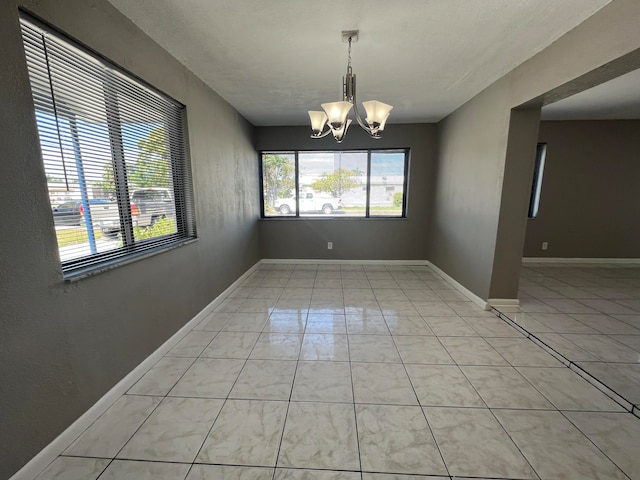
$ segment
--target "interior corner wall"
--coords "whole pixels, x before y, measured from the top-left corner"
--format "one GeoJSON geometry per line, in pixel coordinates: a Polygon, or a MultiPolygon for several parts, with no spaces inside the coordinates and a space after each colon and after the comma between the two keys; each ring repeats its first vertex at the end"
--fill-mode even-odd
{"type": "Polygon", "coordinates": [[[407,194],[407,218],[378,219],[374,218],[309,218],[305,219],[273,218],[260,220],[260,233],[262,257],[269,259],[425,260],[427,251],[429,213],[432,207],[433,174],[437,153],[437,137],[435,124],[393,124],[386,127],[383,138],[372,140],[357,127],[352,127],[341,145],[330,136],[320,140],[310,138],[310,129],[306,127],[257,127],[255,145],[258,150],[273,151],[308,150],[349,150],[375,148],[410,148],[409,184],[407,194]],[[333,250],[327,250],[327,241],[333,242],[333,250]]]}
{"type": "MultiPolygon", "coordinates": [[[[509,118],[512,109],[537,99],[555,98],[586,87],[579,81],[586,78],[595,85],[627,72],[634,66],[617,60],[629,58],[634,62],[638,61],[640,45],[640,31],[637,27],[637,20],[640,16],[640,3],[636,0],[617,0],[610,3],[582,23],[480,93],[438,124],[439,147],[434,208],[431,221],[428,257],[434,264],[481,298],[488,299],[493,285],[518,282],[515,272],[519,269],[504,265],[499,271],[494,269],[494,258],[498,239],[503,234],[502,230],[515,232],[518,227],[508,222],[499,223],[500,204],[506,167],[509,118]]],[[[512,199],[502,198],[503,203],[512,199]]],[[[517,264],[521,259],[512,259],[517,264]]],[[[522,238],[523,231],[516,238],[522,238]]]]}
{"type": "Polygon", "coordinates": [[[638,220],[638,210],[640,203],[640,190],[637,185],[640,174],[640,120],[599,121],[545,121],[541,123],[539,141],[548,143],[539,212],[537,218],[528,221],[524,251],[524,257],[591,258],[640,258],[640,224],[638,220]],[[541,250],[541,242],[548,242],[548,251],[541,250]]]}
{"type": "Polygon", "coordinates": [[[253,127],[232,108],[105,0],[6,0],[0,3],[0,97],[2,104],[0,111],[0,210],[0,300],[0,478],[10,477],[167,339],[260,259],[258,225],[258,172],[253,140],[253,127]],[[56,239],[41,156],[19,24],[19,7],[23,7],[186,105],[195,199],[198,240],[193,243],[70,283],[63,281],[57,252],[56,239]]]}

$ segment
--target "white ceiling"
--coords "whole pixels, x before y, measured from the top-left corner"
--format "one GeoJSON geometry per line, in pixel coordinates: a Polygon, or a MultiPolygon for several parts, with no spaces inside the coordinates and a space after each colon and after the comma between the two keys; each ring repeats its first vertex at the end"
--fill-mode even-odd
{"type": "Polygon", "coordinates": [[[341,30],[360,29],[359,41],[352,47],[352,65],[358,81],[358,101],[377,99],[395,106],[388,123],[432,122],[440,120],[499,78],[544,48],[607,4],[610,0],[322,0],[108,0],[232,105],[255,126],[308,124],[307,109],[317,110],[322,102],[342,100],[342,76],[346,69],[347,45],[341,41],[341,30]]]}

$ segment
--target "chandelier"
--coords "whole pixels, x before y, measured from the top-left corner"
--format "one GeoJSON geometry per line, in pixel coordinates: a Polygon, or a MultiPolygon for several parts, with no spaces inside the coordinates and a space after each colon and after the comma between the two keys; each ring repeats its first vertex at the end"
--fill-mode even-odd
{"type": "Polygon", "coordinates": [[[309,111],[312,132],[311,138],[323,138],[331,132],[338,143],[342,142],[352,121],[348,117],[352,107],[357,122],[368,135],[375,139],[381,138],[381,133],[384,129],[393,106],[375,100],[362,102],[367,115],[364,122],[359,112],[356,97],[356,76],[352,73],[351,60],[351,51],[352,41],[357,42],[359,30],[342,31],[342,40],[348,42],[348,61],[346,74],[343,78],[343,101],[320,104],[324,111],[309,111]]]}

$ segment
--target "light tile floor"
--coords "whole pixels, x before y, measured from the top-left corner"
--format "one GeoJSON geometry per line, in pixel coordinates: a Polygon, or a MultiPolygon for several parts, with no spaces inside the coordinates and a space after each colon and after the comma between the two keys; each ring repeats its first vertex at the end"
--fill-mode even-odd
{"type": "Polygon", "coordinates": [[[168,353],[37,478],[42,479],[154,479],[335,480],[556,479],[640,479],[640,421],[503,321],[473,305],[427,267],[385,265],[299,265],[263,265],[168,353]]]}
{"type": "Polygon", "coordinates": [[[533,335],[604,384],[634,406],[640,417],[640,264],[529,264],[522,268],[519,297],[521,305],[516,312],[502,312],[533,335]]]}

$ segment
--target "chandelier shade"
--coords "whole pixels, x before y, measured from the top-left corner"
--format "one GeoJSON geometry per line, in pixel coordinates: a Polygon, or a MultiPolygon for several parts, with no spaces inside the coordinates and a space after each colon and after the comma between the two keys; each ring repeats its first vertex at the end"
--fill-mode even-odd
{"type": "Polygon", "coordinates": [[[358,39],[358,30],[342,31],[343,40],[348,41],[348,61],[346,74],[343,78],[343,100],[320,104],[324,111],[309,111],[312,133],[311,138],[323,138],[331,132],[338,143],[342,142],[349,126],[353,122],[348,117],[352,109],[359,126],[370,136],[375,139],[381,138],[381,133],[384,129],[393,107],[385,103],[375,100],[363,102],[366,115],[364,122],[359,114],[356,96],[356,76],[352,73],[351,60],[351,44],[358,39]]]}

